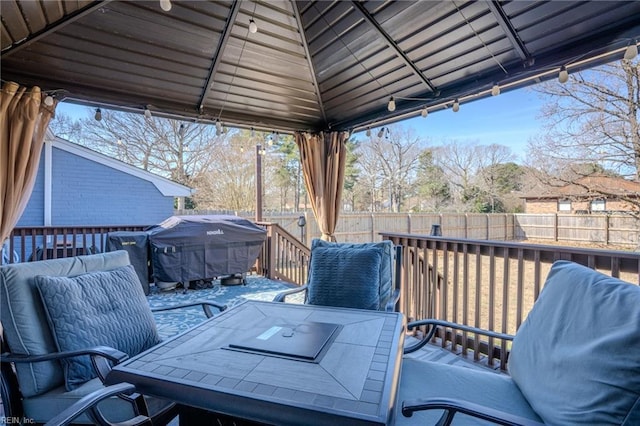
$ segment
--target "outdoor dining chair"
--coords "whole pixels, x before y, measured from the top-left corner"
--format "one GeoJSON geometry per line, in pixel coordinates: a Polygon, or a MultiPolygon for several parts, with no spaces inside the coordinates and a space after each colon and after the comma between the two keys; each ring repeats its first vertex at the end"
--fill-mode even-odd
{"type": "Polygon", "coordinates": [[[509,348],[508,375],[464,366],[404,358],[399,387],[397,425],[458,425],[495,423],[505,425],[573,425],[578,424],[631,426],[640,424],[640,287],[603,274],[573,262],[561,260],[553,264],[540,295],[527,317],[514,336],[439,320],[426,319],[409,323],[407,328],[428,327],[420,343],[405,348],[405,354],[414,351],[431,341],[437,328],[456,333],[461,338],[477,334],[491,338],[509,348]]]}
{"type": "MultiPolygon", "coordinates": [[[[98,412],[111,422],[120,422],[147,416],[153,424],[165,424],[177,415],[176,406],[172,402],[125,392],[105,399],[103,382],[112,366],[155,345],[160,342],[154,319],[136,273],[125,250],[108,253],[14,264],[0,266],[0,318],[2,329],[0,366],[1,394],[6,418],[21,418],[37,423],[46,423],[87,395],[98,392],[97,396],[104,399],[97,407],[73,419],[74,423],[95,424],[98,412]]],[[[201,305],[207,317],[212,315],[211,306],[222,311],[226,307],[210,302],[179,305],[173,308],[201,305]]]]}
{"type": "Polygon", "coordinates": [[[280,293],[274,298],[274,302],[285,302],[287,297],[304,291],[304,301],[309,304],[375,310],[395,311],[400,297],[400,267],[402,260],[402,246],[394,247],[392,242],[388,240],[370,243],[337,243],[314,239],[311,246],[311,255],[307,283],[300,287],[280,293]]]}

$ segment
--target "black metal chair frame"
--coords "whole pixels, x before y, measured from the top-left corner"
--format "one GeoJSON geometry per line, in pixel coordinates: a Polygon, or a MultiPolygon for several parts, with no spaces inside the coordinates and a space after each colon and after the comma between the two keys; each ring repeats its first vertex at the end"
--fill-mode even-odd
{"type": "MultiPolygon", "coordinates": [[[[102,346],[73,351],[58,352],[41,355],[14,355],[9,352],[4,337],[0,334],[0,396],[2,400],[6,418],[24,418],[22,399],[14,366],[15,363],[28,363],[57,360],[82,355],[89,355],[97,375],[103,382],[113,366],[128,359],[128,355],[110,347],[102,346]]],[[[166,424],[176,417],[178,411],[176,405],[168,405],[167,408],[151,416],[144,400],[139,394],[133,393],[128,388],[122,392],[117,392],[118,388],[108,387],[86,396],[77,402],[65,412],[69,416],[68,423],[65,416],[60,417],[60,424],[68,424],[81,414],[89,409],[87,413],[96,424],[103,426],[112,426],[100,412],[97,404],[104,399],[115,395],[131,403],[137,416],[129,425],[145,424],[162,425],[166,424]],[[152,423],[145,423],[147,420],[152,423]]],[[[210,319],[213,315],[211,306],[223,312],[227,306],[207,301],[202,301],[152,309],[152,313],[196,306],[201,306],[206,317],[210,319]]]]}

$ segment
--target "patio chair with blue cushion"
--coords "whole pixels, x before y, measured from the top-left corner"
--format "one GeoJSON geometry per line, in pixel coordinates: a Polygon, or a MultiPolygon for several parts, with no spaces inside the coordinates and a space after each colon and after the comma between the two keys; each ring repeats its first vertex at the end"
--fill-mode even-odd
{"type": "MultiPolygon", "coordinates": [[[[6,417],[26,419],[30,422],[45,423],[87,395],[104,389],[103,381],[112,366],[155,345],[160,342],[153,316],[136,273],[131,265],[126,250],[107,253],[0,266],[0,310],[2,355],[0,359],[1,375],[1,395],[6,417]]],[[[149,397],[140,398],[135,394],[122,393],[117,396],[104,399],[98,407],[106,419],[112,422],[121,422],[140,416],[147,417],[155,424],[165,424],[177,414],[174,403],[149,397]]],[[[179,306],[202,305],[206,316],[212,316],[210,305],[222,311],[225,307],[207,302],[179,306]]],[[[93,424],[96,420],[84,413],[73,422],[93,424]]]]}
{"type": "Polygon", "coordinates": [[[396,425],[454,424],[459,425],[496,423],[506,425],[573,425],[578,424],[631,426],[640,424],[640,287],[603,274],[573,262],[557,261],[552,266],[541,294],[515,336],[506,335],[437,320],[424,320],[411,323],[407,327],[428,326],[428,332],[419,344],[407,348],[405,352],[414,351],[431,340],[437,327],[475,333],[511,342],[508,366],[509,375],[404,357],[398,395],[401,410],[396,417],[396,425]]]}
{"type": "Polygon", "coordinates": [[[313,239],[311,247],[311,255],[307,283],[301,287],[280,293],[273,300],[277,302],[284,302],[286,297],[296,293],[305,292],[304,303],[320,305],[377,310],[395,310],[400,296],[400,267],[402,259],[401,246],[394,247],[392,241],[384,241],[372,243],[336,243],[313,239]]]}

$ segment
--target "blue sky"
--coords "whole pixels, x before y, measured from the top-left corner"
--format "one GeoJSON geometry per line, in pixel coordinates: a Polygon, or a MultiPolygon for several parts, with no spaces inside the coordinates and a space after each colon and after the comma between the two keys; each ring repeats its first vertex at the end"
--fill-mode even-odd
{"type": "MultiPolygon", "coordinates": [[[[496,143],[510,147],[515,155],[522,159],[529,139],[539,133],[543,125],[537,118],[543,103],[539,95],[527,88],[502,93],[498,96],[486,98],[466,103],[461,103],[460,110],[456,113],[449,109],[430,112],[426,119],[420,116],[400,122],[402,126],[413,128],[417,134],[427,140],[433,145],[438,145],[455,140],[461,143],[474,143],[485,145],[496,143]]],[[[57,111],[76,118],[93,116],[93,109],[83,106],[66,103],[62,103],[57,107],[57,111]]]]}
{"type": "Polygon", "coordinates": [[[539,133],[542,128],[542,123],[538,118],[543,102],[540,95],[527,88],[504,92],[499,95],[461,104],[459,112],[453,112],[450,108],[430,112],[426,119],[419,116],[401,122],[403,126],[413,128],[417,134],[428,140],[432,145],[438,145],[455,140],[461,143],[475,143],[483,145],[498,144],[508,146],[517,157],[523,159],[528,140],[539,133]]]}

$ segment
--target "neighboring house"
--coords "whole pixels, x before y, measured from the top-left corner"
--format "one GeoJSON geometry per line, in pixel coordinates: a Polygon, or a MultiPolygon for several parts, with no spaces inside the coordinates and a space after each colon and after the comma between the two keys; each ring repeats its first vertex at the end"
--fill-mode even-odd
{"type": "Polygon", "coordinates": [[[561,213],[576,214],[625,212],[638,211],[636,207],[623,198],[634,198],[640,201],[640,182],[631,181],[624,179],[605,176],[588,176],[578,180],[573,184],[555,188],[548,188],[533,195],[526,195],[522,197],[525,201],[525,213],[561,213]]]}
{"type": "MultiPolygon", "coordinates": [[[[189,196],[193,193],[190,188],[112,158],[87,148],[54,136],[49,132],[42,152],[34,188],[28,203],[16,226],[57,226],[132,225],[150,225],[158,223],[173,215],[175,198],[189,196]]],[[[37,245],[42,244],[38,237],[37,245]]]]}

